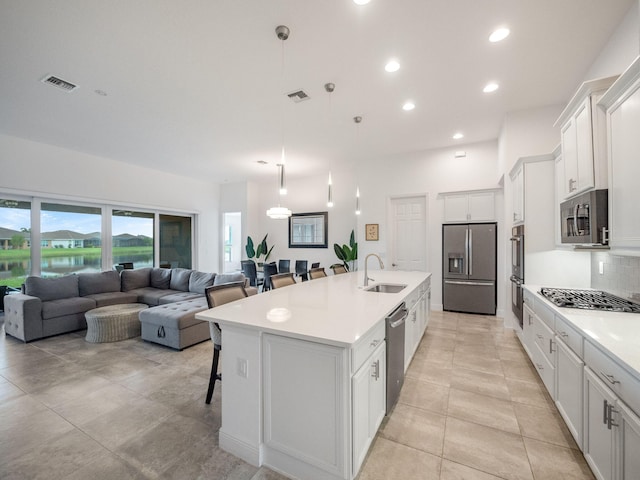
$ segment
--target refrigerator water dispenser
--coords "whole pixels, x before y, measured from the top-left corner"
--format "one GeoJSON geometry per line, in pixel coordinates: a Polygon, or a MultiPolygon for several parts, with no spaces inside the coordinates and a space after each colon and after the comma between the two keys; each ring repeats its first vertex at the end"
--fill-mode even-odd
{"type": "Polygon", "coordinates": [[[448,260],[448,272],[454,274],[461,274],[465,273],[464,268],[464,258],[463,254],[459,253],[450,253],[448,260]]]}

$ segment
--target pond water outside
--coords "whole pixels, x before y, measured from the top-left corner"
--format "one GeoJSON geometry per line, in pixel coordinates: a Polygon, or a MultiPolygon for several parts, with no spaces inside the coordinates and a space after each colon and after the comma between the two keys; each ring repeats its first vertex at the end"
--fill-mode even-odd
{"type": "MultiPolygon", "coordinates": [[[[43,258],[41,262],[41,277],[54,277],[73,273],[96,272],[110,269],[101,267],[101,257],[94,255],[68,255],[47,258],[43,258]]],[[[31,260],[26,260],[10,261],[0,260],[0,283],[14,286],[19,285],[30,272],[31,268],[31,260]]],[[[134,262],[134,268],[153,267],[153,253],[143,254],[114,255],[114,264],[124,262],[134,262]]]]}

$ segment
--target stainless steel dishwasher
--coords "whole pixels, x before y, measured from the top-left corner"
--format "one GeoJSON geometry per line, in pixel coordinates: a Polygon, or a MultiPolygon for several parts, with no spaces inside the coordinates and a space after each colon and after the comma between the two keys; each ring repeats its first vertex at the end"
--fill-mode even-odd
{"type": "Polygon", "coordinates": [[[397,400],[404,381],[405,331],[405,320],[408,314],[404,301],[386,317],[386,362],[387,368],[386,383],[386,414],[388,415],[394,407],[397,400]]]}

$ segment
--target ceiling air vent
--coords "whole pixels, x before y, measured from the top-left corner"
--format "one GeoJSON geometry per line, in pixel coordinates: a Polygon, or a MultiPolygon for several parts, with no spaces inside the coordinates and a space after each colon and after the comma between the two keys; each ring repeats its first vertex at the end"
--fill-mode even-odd
{"type": "Polygon", "coordinates": [[[41,81],[43,83],[55,86],[69,93],[73,91],[78,88],[78,86],[53,75],[46,75],[41,81]]]}
{"type": "Polygon", "coordinates": [[[288,97],[296,103],[299,103],[303,101],[308,100],[310,99],[309,95],[302,90],[298,90],[287,94],[288,97]]]}

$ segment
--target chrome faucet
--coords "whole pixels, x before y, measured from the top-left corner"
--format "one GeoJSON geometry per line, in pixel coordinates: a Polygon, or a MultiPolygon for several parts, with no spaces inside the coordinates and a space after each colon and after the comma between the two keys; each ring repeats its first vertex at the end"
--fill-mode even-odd
{"type": "Polygon", "coordinates": [[[368,285],[368,281],[371,280],[375,281],[375,279],[371,278],[368,277],[368,258],[372,256],[374,256],[378,259],[379,263],[380,269],[384,269],[384,265],[381,259],[377,254],[373,253],[366,255],[365,262],[364,282],[364,286],[367,287],[368,285]]]}

